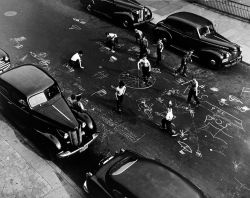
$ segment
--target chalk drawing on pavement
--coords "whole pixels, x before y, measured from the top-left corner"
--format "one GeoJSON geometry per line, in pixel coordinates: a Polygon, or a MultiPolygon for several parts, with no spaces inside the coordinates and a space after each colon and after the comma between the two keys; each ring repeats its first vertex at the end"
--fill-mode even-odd
{"type": "Polygon", "coordinates": [[[243,103],[240,99],[235,96],[231,95],[229,95],[229,101],[243,104],[243,103]]]}
{"type": "Polygon", "coordinates": [[[250,88],[244,87],[243,87],[241,92],[240,97],[243,97],[250,96],[250,88]]]}
{"type": "Polygon", "coordinates": [[[34,58],[39,61],[39,65],[43,67],[48,70],[49,70],[49,67],[48,67],[50,63],[50,60],[45,58],[47,57],[47,53],[43,52],[38,53],[32,52],[30,52],[30,55],[34,58]]]}
{"type": "Polygon", "coordinates": [[[84,25],[85,24],[87,23],[82,19],[74,18],[73,17],[73,21],[79,22],[79,23],[84,25]]]}
{"type": "Polygon", "coordinates": [[[138,111],[143,111],[146,116],[147,114],[148,119],[152,120],[153,119],[152,110],[153,112],[152,106],[154,105],[153,103],[149,104],[148,104],[150,100],[149,98],[142,98],[137,100],[136,100],[138,107],[138,111]]]}
{"type": "Polygon", "coordinates": [[[82,30],[80,29],[82,28],[77,25],[71,25],[71,27],[69,27],[69,30],[82,30]]]}
{"type": "Polygon", "coordinates": [[[242,112],[243,113],[250,110],[250,108],[246,106],[240,107],[241,106],[237,106],[234,108],[242,112]]]}
{"type": "Polygon", "coordinates": [[[233,167],[235,172],[239,172],[237,171],[241,168],[242,162],[233,161],[232,164],[233,162],[233,167]]]}
{"type": "Polygon", "coordinates": [[[134,46],[130,48],[129,47],[128,52],[138,52],[139,53],[140,52],[140,48],[138,46],[134,46]]]}
{"type": "Polygon", "coordinates": [[[74,68],[72,67],[67,63],[66,63],[62,65],[63,67],[67,68],[69,72],[74,72],[74,68]]]}
{"type": "Polygon", "coordinates": [[[238,190],[242,190],[241,189],[245,190],[250,191],[250,187],[249,187],[245,184],[244,184],[241,182],[236,178],[234,178],[235,180],[239,185],[238,190]]]}
{"type": "Polygon", "coordinates": [[[20,43],[28,39],[25,38],[27,37],[22,36],[21,37],[15,38],[11,38],[10,41],[11,42],[13,43],[15,48],[20,49],[24,46],[20,43]]]}
{"type": "Polygon", "coordinates": [[[17,12],[15,11],[8,11],[4,13],[4,17],[5,16],[9,17],[17,15],[17,12]]]}
{"type": "Polygon", "coordinates": [[[21,58],[19,60],[20,62],[24,62],[28,56],[28,54],[25,55],[21,58]]]}
{"type": "Polygon", "coordinates": [[[206,124],[196,130],[200,130],[208,132],[213,138],[219,140],[225,144],[228,144],[226,140],[224,139],[229,138],[233,138],[232,136],[227,133],[227,127],[230,126],[231,123],[226,122],[215,115],[216,116],[207,115],[204,122],[206,124]]]}
{"type": "Polygon", "coordinates": [[[214,87],[213,87],[209,89],[212,91],[217,92],[220,90],[218,88],[214,87]]]}
{"type": "Polygon", "coordinates": [[[91,77],[93,77],[97,79],[103,79],[108,77],[110,75],[108,74],[104,71],[100,71],[96,73],[91,77]]]}
{"type": "Polygon", "coordinates": [[[178,141],[178,143],[181,147],[182,149],[178,152],[182,154],[182,155],[187,154],[185,152],[193,153],[192,152],[192,150],[190,146],[184,142],[180,141],[178,141]]]}
{"type": "Polygon", "coordinates": [[[158,68],[153,68],[152,67],[151,72],[156,73],[161,73],[161,70],[158,68]]]}
{"type": "Polygon", "coordinates": [[[230,104],[227,103],[227,99],[223,98],[219,99],[221,100],[218,100],[220,106],[228,106],[230,104]]]}
{"type": "Polygon", "coordinates": [[[220,151],[213,149],[208,149],[212,152],[215,152],[225,157],[226,155],[221,151],[220,151]]]}
{"type": "Polygon", "coordinates": [[[107,94],[106,90],[102,89],[100,90],[95,92],[90,95],[92,96],[96,94],[100,96],[103,96],[107,94]]]}
{"type": "Polygon", "coordinates": [[[237,118],[231,114],[223,110],[207,101],[204,101],[202,104],[203,107],[205,108],[214,115],[215,115],[225,121],[231,125],[233,125],[238,128],[244,131],[245,131],[245,130],[243,126],[243,121],[238,118],[237,118]]]}

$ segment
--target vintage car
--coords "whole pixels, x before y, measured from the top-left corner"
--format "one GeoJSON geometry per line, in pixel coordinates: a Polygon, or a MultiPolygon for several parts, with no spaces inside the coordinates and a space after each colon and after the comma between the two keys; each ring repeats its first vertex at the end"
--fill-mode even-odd
{"type": "Polygon", "coordinates": [[[216,69],[224,67],[229,67],[236,64],[242,60],[241,51],[239,46],[231,42],[215,31],[212,22],[203,17],[192,13],[186,12],[178,12],[168,16],[167,18],[157,23],[154,32],[157,38],[166,38],[166,45],[170,45],[184,51],[194,50],[194,55],[200,59],[202,63],[211,68],[216,69]]]}
{"type": "Polygon", "coordinates": [[[102,14],[106,16],[119,23],[122,27],[126,28],[130,28],[140,24],[146,23],[152,19],[152,13],[150,9],[142,5],[138,2],[134,0],[81,0],[81,1],[85,8],[89,11],[94,11],[102,14]]]}
{"type": "Polygon", "coordinates": [[[2,73],[2,72],[7,70],[10,66],[10,60],[9,56],[4,50],[0,49],[0,73],[2,73]]]}
{"type": "Polygon", "coordinates": [[[94,175],[90,172],[86,173],[86,179],[83,185],[84,191],[94,198],[133,198],[199,198],[205,198],[204,193],[197,187],[188,180],[172,169],[152,159],[148,159],[138,154],[128,150],[121,149],[121,151],[115,155],[105,158],[101,161],[99,170],[94,175]]]}
{"type": "Polygon", "coordinates": [[[47,146],[51,149],[49,153],[53,153],[56,159],[64,158],[76,153],[84,152],[92,142],[97,138],[98,134],[96,131],[96,124],[89,114],[85,112],[81,113],[74,110],[70,107],[63,96],[57,83],[51,76],[37,66],[31,65],[23,65],[11,69],[5,72],[0,75],[0,100],[2,108],[5,112],[11,115],[11,119],[17,123],[31,128],[33,132],[39,134],[41,138],[47,140],[47,146]]]}

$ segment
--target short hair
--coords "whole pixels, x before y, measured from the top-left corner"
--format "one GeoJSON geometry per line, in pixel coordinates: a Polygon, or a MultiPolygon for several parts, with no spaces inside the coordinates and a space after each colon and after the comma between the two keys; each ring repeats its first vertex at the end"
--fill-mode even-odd
{"type": "Polygon", "coordinates": [[[78,94],[77,96],[76,94],[76,100],[79,101],[80,101],[82,94],[78,94]]]}
{"type": "Polygon", "coordinates": [[[75,94],[71,94],[71,96],[70,96],[72,100],[76,99],[76,95],[75,94]]]}
{"type": "Polygon", "coordinates": [[[119,84],[120,87],[124,86],[126,84],[122,81],[120,81],[119,84]]]}
{"type": "Polygon", "coordinates": [[[83,54],[83,51],[81,50],[80,49],[78,53],[80,54],[83,54]]]}

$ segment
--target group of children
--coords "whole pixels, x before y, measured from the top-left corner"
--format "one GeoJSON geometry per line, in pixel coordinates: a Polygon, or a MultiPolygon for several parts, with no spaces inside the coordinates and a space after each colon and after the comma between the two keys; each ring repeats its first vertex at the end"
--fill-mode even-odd
{"type": "MultiPolygon", "coordinates": [[[[148,48],[148,41],[145,36],[141,30],[135,29],[135,37],[136,41],[140,46],[140,59],[137,64],[138,70],[142,72],[142,78],[144,83],[148,86],[151,70],[151,65],[147,57],[151,51],[148,48]]],[[[172,126],[172,121],[174,117],[172,107],[172,101],[169,101],[167,105],[167,110],[166,115],[162,120],[161,124],[163,129],[166,129],[169,133],[173,133],[172,126]]],[[[120,81],[118,86],[115,89],[116,107],[118,112],[122,112],[122,105],[124,94],[125,96],[126,88],[124,81],[120,81]]],[[[184,76],[186,76],[187,66],[188,63],[192,62],[192,56],[194,51],[190,49],[184,56],[181,61],[180,67],[173,73],[176,75],[179,73],[184,76]]],[[[188,95],[187,102],[190,106],[190,103],[193,96],[197,107],[200,103],[197,96],[198,92],[198,83],[196,79],[192,77],[192,80],[186,83],[190,83],[190,89],[188,95]]],[[[81,96],[72,94],[68,100],[73,109],[80,112],[86,111],[81,102],[80,103],[81,96]]],[[[118,36],[114,33],[110,33],[106,32],[106,44],[110,49],[112,53],[114,53],[115,47],[118,42],[118,36]]],[[[70,62],[71,67],[77,67],[84,68],[81,58],[83,54],[81,50],[76,53],[71,57],[70,62]]],[[[157,42],[157,46],[156,53],[157,54],[156,65],[159,65],[161,61],[162,52],[164,48],[164,45],[167,41],[164,39],[159,38],[157,42]]],[[[174,137],[177,134],[173,134],[174,137]]],[[[139,78],[139,72],[138,75],[139,78]]]]}

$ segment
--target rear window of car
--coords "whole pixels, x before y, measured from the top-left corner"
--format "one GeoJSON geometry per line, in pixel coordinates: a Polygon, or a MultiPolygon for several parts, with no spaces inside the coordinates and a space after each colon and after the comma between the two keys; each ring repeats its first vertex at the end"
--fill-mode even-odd
{"type": "Polygon", "coordinates": [[[38,105],[40,105],[48,101],[53,98],[60,93],[59,87],[55,84],[54,84],[43,92],[37,94],[30,97],[28,101],[29,101],[30,107],[32,108],[38,105]]]}
{"type": "Polygon", "coordinates": [[[39,93],[29,98],[29,101],[28,101],[31,107],[32,108],[38,105],[42,105],[40,104],[47,102],[47,99],[44,93],[42,92],[43,93],[39,93]]]}

